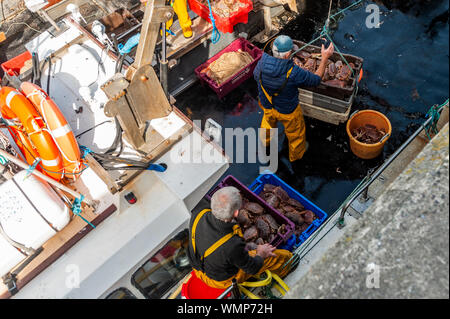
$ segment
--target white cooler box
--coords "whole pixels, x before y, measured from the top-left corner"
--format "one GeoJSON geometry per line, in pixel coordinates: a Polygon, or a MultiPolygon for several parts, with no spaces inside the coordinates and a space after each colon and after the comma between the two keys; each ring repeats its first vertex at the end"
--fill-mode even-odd
{"type": "MultiPolygon", "coordinates": [[[[59,231],[67,225],[70,220],[69,209],[51,187],[45,182],[32,175],[26,177],[27,171],[22,171],[17,174],[13,178],[0,185],[0,223],[4,231],[9,238],[27,247],[37,249],[49,239],[56,234],[55,230],[59,231]]],[[[0,277],[7,273],[15,266],[27,257],[26,255],[14,247],[0,234],[0,277]]]]}

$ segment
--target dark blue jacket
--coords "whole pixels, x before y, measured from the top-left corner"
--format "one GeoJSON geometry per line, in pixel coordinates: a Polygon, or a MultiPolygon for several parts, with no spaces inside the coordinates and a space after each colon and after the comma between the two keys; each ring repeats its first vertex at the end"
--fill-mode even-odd
{"type": "Polygon", "coordinates": [[[258,63],[254,71],[254,77],[257,82],[259,99],[263,107],[270,109],[272,107],[261,88],[259,80],[261,69],[262,71],[262,83],[268,94],[272,96],[283,84],[286,78],[287,72],[293,65],[294,67],[286,85],[280,94],[272,99],[275,109],[279,112],[285,114],[289,114],[293,112],[299,103],[298,96],[299,95],[298,88],[301,87],[311,87],[318,86],[321,82],[321,78],[317,75],[295,66],[291,59],[279,59],[264,53],[261,59],[258,63]]]}

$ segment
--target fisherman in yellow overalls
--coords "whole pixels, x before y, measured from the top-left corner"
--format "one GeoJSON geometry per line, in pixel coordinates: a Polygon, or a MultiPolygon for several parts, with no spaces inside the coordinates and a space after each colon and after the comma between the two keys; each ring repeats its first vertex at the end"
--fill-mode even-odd
{"type": "Polygon", "coordinates": [[[334,47],[332,43],[326,50],[322,45],[322,58],[319,67],[315,73],[310,72],[295,65],[290,57],[294,47],[292,39],[285,35],[280,35],[275,40],[273,44],[273,56],[264,53],[254,70],[254,77],[258,84],[258,91],[259,103],[264,113],[261,124],[261,128],[266,129],[265,134],[261,138],[264,145],[267,146],[271,139],[271,129],[278,127],[276,122],[280,122],[284,125],[285,133],[289,143],[289,161],[293,162],[302,158],[307,149],[307,145],[305,133],[305,125],[302,111],[299,104],[298,93],[298,87],[314,87],[320,85],[328,60],[334,52],[334,47]]]}
{"type": "MultiPolygon", "coordinates": [[[[173,7],[175,13],[178,17],[179,22],[184,36],[185,38],[189,38],[192,37],[193,33],[191,28],[192,22],[188,14],[187,4],[187,0],[168,0],[169,4],[173,7]]],[[[173,18],[170,19],[170,20],[166,22],[166,27],[169,31],[173,23],[173,18]]],[[[140,0],[141,2],[146,4],[148,0],[140,0]]]]}
{"type": "Polygon", "coordinates": [[[259,275],[268,270],[281,277],[285,277],[291,269],[290,263],[286,264],[293,255],[290,251],[276,248],[268,244],[258,245],[256,250],[246,251],[242,231],[238,224],[232,221],[237,217],[242,204],[242,200],[239,190],[234,187],[224,187],[213,194],[211,201],[211,210],[206,209],[197,214],[192,215],[190,225],[190,241],[188,249],[188,257],[197,277],[210,287],[221,289],[225,289],[230,286],[234,278],[240,283],[247,281],[250,277],[259,275]]]}

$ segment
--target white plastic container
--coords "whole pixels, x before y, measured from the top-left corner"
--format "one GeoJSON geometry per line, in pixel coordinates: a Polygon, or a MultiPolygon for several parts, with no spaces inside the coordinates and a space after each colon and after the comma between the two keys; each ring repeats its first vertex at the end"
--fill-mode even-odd
{"type": "MultiPolygon", "coordinates": [[[[37,249],[49,239],[68,224],[70,220],[69,209],[55,192],[46,182],[39,179],[33,175],[28,176],[25,180],[26,171],[22,171],[17,174],[13,178],[0,185],[0,222],[3,229],[9,238],[27,247],[37,249]]],[[[2,276],[26,257],[22,252],[18,251],[15,247],[11,246],[7,240],[0,235],[0,277],[2,276]]]]}

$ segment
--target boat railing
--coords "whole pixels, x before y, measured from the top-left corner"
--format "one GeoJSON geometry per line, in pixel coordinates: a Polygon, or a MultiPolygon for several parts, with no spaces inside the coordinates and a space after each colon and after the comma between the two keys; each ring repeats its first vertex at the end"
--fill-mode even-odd
{"type": "MultiPolygon", "coordinates": [[[[343,207],[342,207],[339,219],[337,224],[339,228],[343,228],[345,225],[345,215],[348,209],[353,202],[362,194],[363,194],[362,198],[363,202],[368,200],[368,188],[383,172],[387,168],[406,148],[418,135],[431,124],[439,119],[439,117],[429,116],[427,120],[399,147],[375,172],[371,173],[367,176],[367,181],[348,199],[343,207]]],[[[445,106],[450,105],[448,100],[441,105],[432,107],[435,109],[435,114],[439,115],[445,106]]]]}

